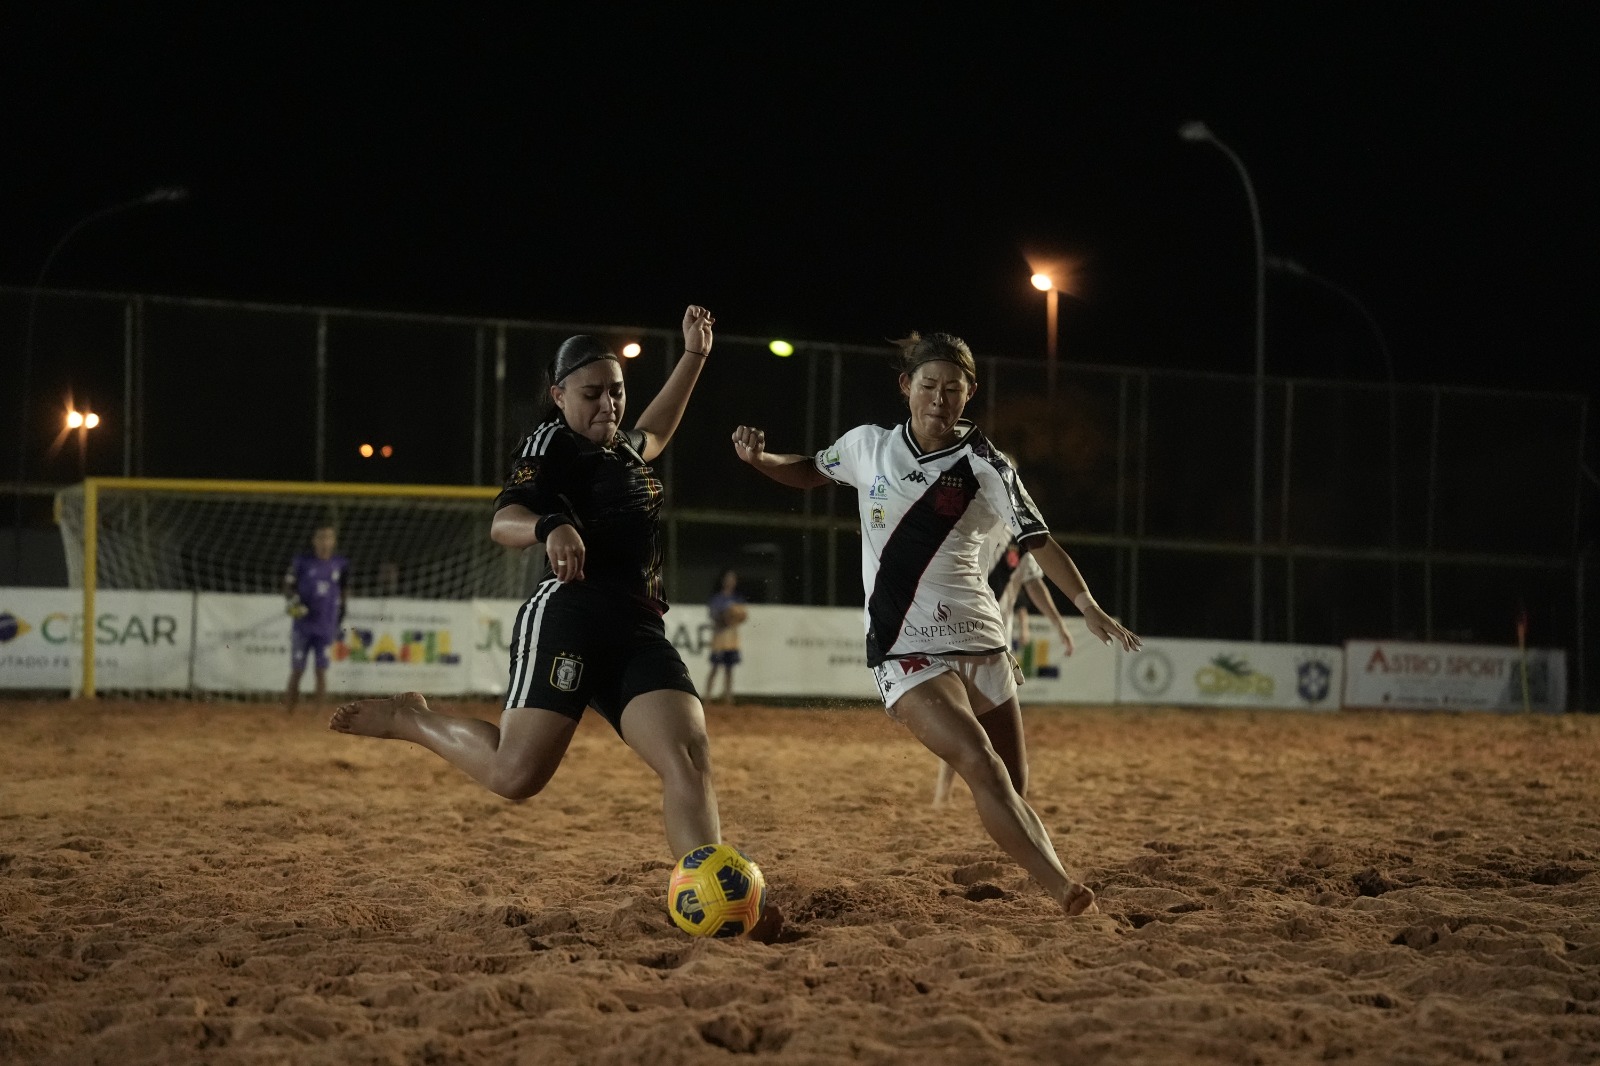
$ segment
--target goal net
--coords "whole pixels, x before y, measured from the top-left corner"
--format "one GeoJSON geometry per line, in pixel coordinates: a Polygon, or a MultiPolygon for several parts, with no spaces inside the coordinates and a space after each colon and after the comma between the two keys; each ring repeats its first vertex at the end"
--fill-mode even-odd
{"type": "MultiPolygon", "coordinates": [[[[346,557],[347,624],[332,652],[338,663],[459,665],[474,625],[459,622],[465,604],[522,600],[532,591],[540,548],[518,553],[495,544],[487,537],[493,488],[139,479],[94,479],[57,494],[57,515],[72,587],[82,591],[97,655],[82,663],[84,693],[100,691],[281,691],[288,668],[288,623],[282,591],[284,576],[296,554],[312,552],[312,536],[319,527],[334,528],[337,554],[346,557]],[[155,654],[187,661],[144,673],[128,666],[140,655],[128,642],[156,644],[155,654]],[[273,662],[241,664],[241,647],[273,662]],[[172,620],[157,640],[158,617],[172,620]],[[130,639],[124,629],[144,616],[130,639]],[[187,653],[177,631],[187,630],[187,653]]],[[[332,691],[388,690],[370,671],[343,670],[345,684],[329,684],[332,691]]]]}

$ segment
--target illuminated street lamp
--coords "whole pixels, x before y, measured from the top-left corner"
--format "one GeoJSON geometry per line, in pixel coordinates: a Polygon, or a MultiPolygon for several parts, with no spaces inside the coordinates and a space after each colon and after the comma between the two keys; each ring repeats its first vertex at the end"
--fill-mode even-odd
{"type": "Polygon", "coordinates": [[[1046,350],[1047,358],[1053,368],[1057,356],[1058,344],[1058,289],[1052,276],[1042,272],[1033,274],[1030,280],[1035,288],[1046,293],[1047,305],[1047,327],[1046,350]]]}
{"type": "Polygon", "coordinates": [[[87,433],[101,423],[98,414],[90,410],[82,411],[77,410],[75,405],[69,404],[64,417],[65,432],[77,431],[80,481],[86,476],[87,433]]]}
{"type": "Polygon", "coordinates": [[[133,208],[182,202],[189,197],[188,189],[181,187],[160,187],[142,196],[97,209],[80,218],[61,235],[49,251],[33,283],[29,298],[22,350],[22,364],[18,390],[20,400],[16,422],[18,439],[14,492],[15,522],[13,532],[13,581],[21,584],[22,499],[26,468],[27,435],[29,415],[34,329],[39,294],[48,272],[56,257],[77,233],[93,223],[133,208]]]}
{"type": "Polygon", "coordinates": [[[1253,640],[1262,641],[1264,509],[1265,427],[1264,423],[1265,361],[1264,321],[1265,307],[1265,255],[1261,220],[1256,195],[1244,164],[1237,154],[1215,136],[1202,121],[1190,121],[1180,127],[1179,134],[1184,141],[1210,144],[1224,154],[1235,167],[1244,186],[1252,224],[1255,252],[1255,367],[1254,511],[1253,594],[1253,640]]]}

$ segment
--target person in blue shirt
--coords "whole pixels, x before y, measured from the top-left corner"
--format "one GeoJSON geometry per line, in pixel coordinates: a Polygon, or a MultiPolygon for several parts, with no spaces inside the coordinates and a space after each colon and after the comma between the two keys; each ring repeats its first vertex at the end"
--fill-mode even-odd
{"type": "Polygon", "coordinates": [[[733,697],[733,669],[742,660],[738,629],[747,617],[746,598],[738,589],[738,574],[729,568],[722,575],[708,603],[708,613],[713,625],[710,653],[710,673],[707,680],[705,693],[707,700],[712,698],[719,668],[723,671],[724,685],[721,702],[731,702],[733,697]]]}
{"type": "Polygon", "coordinates": [[[345,584],[350,560],[336,553],[337,533],[332,525],[323,525],[314,530],[311,542],[312,552],[295,554],[283,579],[283,593],[287,601],[286,610],[291,617],[291,668],[284,701],[286,710],[293,711],[298,703],[300,683],[308,661],[314,660],[315,678],[314,702],[323,703],[326,695],[326,674],[329,664],[327,648],[338,638],[346,609],[345,584]]]}

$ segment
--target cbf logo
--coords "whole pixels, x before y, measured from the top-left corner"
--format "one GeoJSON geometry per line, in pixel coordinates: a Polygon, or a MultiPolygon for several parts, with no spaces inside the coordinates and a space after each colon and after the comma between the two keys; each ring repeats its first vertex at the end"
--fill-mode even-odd
{"type": "Polygon", "coordinates": [[[1330,694],[1332,670],[1326,661],[1312,658],[1300,662],[1296,669],[1296,690],[1300,698],[1308,703],[1319,703],[1327,699],[1330,694]]]}
{"type": "Polygon", "coordinates": [[[568,692],[574,691],[580,682],[583,666],[582,662],[575,658],[559,655],[554,658],[550,678],[551,685],[558,690],[568,692]]]}
{"type": "Polygon", "coordinates": [[[887,498],[889,486],[885,476],[877,474],[868,494],[870,498],[881,500],[887,498]]]}

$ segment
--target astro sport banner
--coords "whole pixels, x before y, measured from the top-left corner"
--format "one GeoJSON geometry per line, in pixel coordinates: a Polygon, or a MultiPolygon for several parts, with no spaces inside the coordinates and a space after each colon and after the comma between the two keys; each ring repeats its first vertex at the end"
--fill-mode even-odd
{"type": "Polygon", "coordinates": [[[1123,659],[1117,700],[1126,704],[1164,704],[1180,706],[1219,706],[1322,711],[1340,708],[1344,654],[1338,646],[1263,644],[1170,638],[1146,638],[1141,649],[1123,659]]]}
{"type": "Polygon", "coordinates": [[[1526,656],[1516,647],[1367,641],[1349,641],[1345,646],[1347,669],[1343,701],[1345,706],[1369,708],[1472,710],[1501,712],[1523,711],[1525,697],[1530,711],[1561,714],[1566,708],[1567,655],[1560,649],[1527,649],[1526,656]]]}

